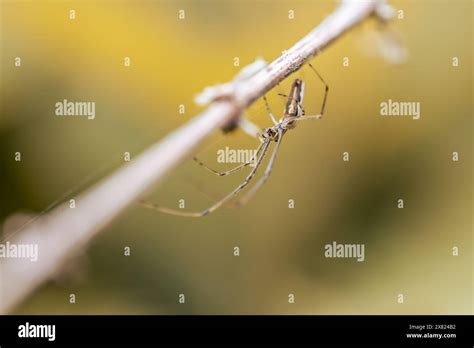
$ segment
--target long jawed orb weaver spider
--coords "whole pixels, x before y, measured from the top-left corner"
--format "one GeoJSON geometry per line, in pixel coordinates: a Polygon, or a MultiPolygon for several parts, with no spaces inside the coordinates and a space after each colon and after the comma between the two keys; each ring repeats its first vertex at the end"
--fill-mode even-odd
{"type": "Polygon", "coordinates": [[[248,161],[230,170],[223,172],[216,171],[208,167],[196,158],[194,158],[195,161],[209,171],[219,176],[225,176],[236,172],[253,163],[256,163],[243,182],[239,185],[231,192],[215,203],[210,207],[200,212],[184,211],[161,206],[143,200],[139,203],[147,208],[160,212],[179,216],[190,217],[201,217],[209,215],[231,199],[247,186],[255,175],[265,156],[266,155],[271,143],[275,143],[272,154],[265,171],[263,175],[256,183],[236,204],[241,205],[245,204],[267,180],[271,172],[280,145],[283,138],[287,131],[295,128],[297,122],[310,119],[319,119],[323,116],[327,98],[329,87],[322,77],[311,64],[307,64],[314,71],[325,87],[324,95],[320,113],[316,115],[306,115],[303,108],[304,88],[304,81],[300,79],[295,79],[291,86],[290,95],[278,94],[288,99],[285,107],[283,116],[277,121],[270,109],[267,99],[263,96],[267,112],[273,123],[273,126],[265,128],[257,134],[251,130],[259,128],[249,121],[243,118],[239,125],[244,131],[260,140],[260,144],[257,149],[254,156],[248,161]]]}

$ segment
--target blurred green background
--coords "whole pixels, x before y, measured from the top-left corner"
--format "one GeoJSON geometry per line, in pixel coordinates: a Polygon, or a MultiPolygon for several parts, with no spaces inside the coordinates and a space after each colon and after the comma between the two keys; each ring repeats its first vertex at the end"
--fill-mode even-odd
{"type": "MultiPolygon", "coordinates": [[[[15,313],[37,314],[132,314],[243,314],[338,314],[473,313],[472,205],[472,1],[393,1],[389,2],[404,12],[404,19],[394,19],[389,28],[400,33],[409,55],[406,63],[395,66],[376,56],[369,40],[382,31],[374,20],[367,21],[330,46],[312,62],[331,86],[324,120],[302,123],[285,137],[270,179],[249,204],[240,209],[222,209],[201,220],[159,214],[135,205],[111,225],[69,267],[69,273],[37,290],[15,313]],[[379,104],[387,99],[421,102],[421,119],[380,117],[379,104]],[[324,258],[325,243],[365,243],[365,261],[324,258]],[[452,151],[460,152],[460,162],[451,161],[452,151]],[[342,162],[342,152],[350,151],[350,162],[342,162]],[[178,304],[178,293],[186,294],[186,304],[178,304]],[[70,292],[76,294],[76,305],[68,304],[70,292]],[[396,209],[399,197],[405,200],[405,209],[396,209]],[[405,294],[405,304],[397,304],[397,294],[405,294]],[[131,246],[131,257],[123,256],[124,246],[131,246]],[[295,294],[296,304],[288,304],[288,293],[295,294]],[[233,256],[233,246],[240,246],[240,257],[233,256]],[[459,57],[460,66],[452,67],[452,57],[459,57]],[[459,246],[460,256],[452,256],[452,247],[459,246]],[[342,66],[343,56],[351,59],[348,67],[342,66]],[[288,209],[288,199],[295,200],[295,209],[288,209]]],[[[259,56],[271,61],[332,12],[338,3],[331,1],[1,1],[0,223],[15,212],[38,213],[70,190],[80,191],[120,166],[125,150],[134,156],[201,111],[192,98],[206,86],[230,80],[240,68],[233,65],[236,56],[243,67],[259,56]],[[96,120],[54,116],[56,101],[96,101],[96,120]],[[186,20],[178,20],[178,9],[186,10],[186,20]],[[22,68],[14,67],[14,57],[22,57],[22,68]],[[22,162],[14,162],[14,152],[22,152],[22,162]],[[187,106],[185,115],[177,113],[179,104],[187,106]],[[131,57],[131,67],[123,67],[124,57],[131,57]],[[68,20],[70,9],[76,10],[76,20],[68,20]],[[295,10],[295,20],[288,20],[288,10],[295,10]]],[[[173,207],[183,197],[189,210],[203,209],[213,203],[204,194],[222,197],[244,179],[245,172],[218,179],[188,160],[149,199],[173,207]]],[[[292,78],[299,77],[306,81],[305,108],[308,114],[319,113],[323,92],[321,84],[306,66],[268,94],[274,113],[280,114],[286,101],[276,93],[288,93],[292,78]]],[[[256,141],[239,131],[228,135],[216,134],[197,154],[210,165],[223,169],[233,166],[215,163],[218,148],[255,148],[256,141]]],[[[248,118],[263,127],[270,124],[261,99],[248,110],[248,118]]]]}

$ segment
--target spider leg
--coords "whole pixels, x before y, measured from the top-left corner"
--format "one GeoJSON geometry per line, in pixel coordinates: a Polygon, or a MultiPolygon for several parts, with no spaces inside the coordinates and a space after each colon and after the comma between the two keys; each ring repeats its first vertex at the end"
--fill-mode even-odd
{"type": "Polygon", "coordinates": [[[246,192],[242,198],[236,202],[236,205],[243,205],[247,203],[250,199],[267,180],[270,175],[281,141],[283,137],[283,133],[279,130],[279,137],[277,142],[273,150],[272,155],[265,171],[263,175],[255,184],[250,190],[246,192]]]}
{"type": "Polygon", "coordinates": [[[321,117],[324,113],[325,107],[327,99],[329,88],[328,84],[325,81],[322,77],[310,63],[308,63],[309,67],[313,70],[321,81],[325,86],[325,91],[323,100],[320,113],[321,117]]]}
{"type": "Polygon", "coordinates": [[[199,165],[203,167],[210,172],[215,174],[218,176],[225,176],[238,171],[249,165],[255,161],[262,148],[264,144],[262,141],[258,147],[255,153],[250,160],[241,164],[234,168],[227,171],[221,172],[215,170],[211,168],[206,165],[196,157],[193,158],[199,165]]]}
{"type": "Polygon", "coordinates": [[[202,217],[208,215],[217,209],[232,198],[248,185],[248,183],[252,180],[266,153],[270,144],[269,140],[263,143],[264,144],[262,152],[259,157],[255,166],[247,176],[244,181],[231,192],[224,197],[219,201],[210,207],[204,210],[199,212],[183,211],[166,207],[163,207],[143,200],[139,201],[140,204],[150,209],[164,213],[180,216],[187,217],[202,217]]]}
{"type": "Polygon", "coordinates": [[[267,112],[269,115],[271,119],[274,124],[275,125],[279,124],[278,123],[275,118],[272,112],[271,111],[270,107],[267,100],[266,96],[264,94],[263,99],[264,99],[265,105],[267,112]]]}
{"type": "Polygon", "coordinates": [[[322,117],[322,115],[320,114],[318,115],[311,115],[303,116],[296,118],[295,117],[295,121],[298,121],[312,119],[321,119],[322,117]]]}

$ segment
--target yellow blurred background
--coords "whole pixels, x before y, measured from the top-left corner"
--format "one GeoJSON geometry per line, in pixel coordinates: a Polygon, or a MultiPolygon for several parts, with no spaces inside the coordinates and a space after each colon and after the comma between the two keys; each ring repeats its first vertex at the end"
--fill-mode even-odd
{"type": "MultiPolygon", "coordinates": [[[[74,263],[67,274],[36,291],[15,313],[35,314],[407,314],[473,314],[472,181],[472,0],[390,1],[405,17],[393,20],[389,27],[400,33],[409,56],[406,63],[395,66],[374,55],[369,39],[383,30],[371,19],[348,33],[311,62],[331,86],[324,120],[303,122],[285,137],[270,180],[247,205],[239,209],[222,209],[201,220],[159,214],[136,205],[107,228],[74,263]],[[421,120],[405,117],[381,118],[379,104],[387,99],[421,102],[421,120]],[[365,261],[324,258],[324,245],[331,242],[365,244],[365,261]],[[342,152],[350,152],[350,162],[342,162],[342,152]],[[178,304],[179,293],[186,294],[186,304],[178,304]],[[397,199],[404,199],[405,209],[397,209],[397,199]],[[288,304],[288,293],[295,294],[295,304],[288,304]],[[452,67],[452,57],[459,57],[459,67],[452,67]],[[459,162],[452,162],[452,152],[459,152],[459,162]],[[76,304],[69,304],[70,293],[76,294],[76,304]],[[131,247],[131,256],[123,256],[125,246],[131,247]],[[288,209],[288,199],[295,200],[295,209],[288,209]],[[397,294],[404,294],[404,304],[397,303],[397,294]],[[459,247],[459,256],[452,256],[453,247],[459,247]],[[233,255],[235,245],[240,248],[240,256],[233,255]],[[349,57],[349,66],[343,66],[343,57],[349,57]]],[[[270,62],[330,14],[338,4],[333,1],[7,1],[2,0],[1,15],[0,222],[18,211],[36,215],[71,189],[78,192],[118,168],[126,151],[133,157],[202,110],[192,98],[206,86],[230,80],[240,69],[260,56],[270,62]],[[96,102],[96,119],[56,117],[55,103],[63,100],[96,102]],[[178,20],[178,10],[185,9],[186,20],[178,20]],[[17,150],[22,153],[22,162],[13,161],[17,150]],[[294,10],[295,20],[288,20],[288,10],[294,10]],[[14,67],[15,57],[21,57],[21,67],[14,67]],[[178,113],[178,105],[185,104],[185,114],[178,113]],[[130,57],[131,66],[124,67],[124,57],[130,57]],[[76,19],[69,20],[70,9],[75,10],[76,19]],[[240,57],[240,67],[234,67],[234,57],[240,57]]],[[[187,209],[202,210],[213,203],[206,195],[223,197],[245,178],[245,172],[219,179],[188,160],[149,199],[167,206],[176,206],[179,199],[185,199],[187,209]]],[[[323,92],[322,85],[307,66],[267,94],[274,113],[280,115],[286,101],[276,93],[287,93],[294,77],[306,80],[305,109],[308,114],[319,113],[323,92]]],[[[238,130],[230,135],[217,134],[197,153],[204,162],[223,170],[233,165],[216,164],[216,150],[226,148],[256,148],[256,141],[238,130]]],[[[248,118],[263,128],[271,124],[260,99],[247,111],[248,118]]]]}

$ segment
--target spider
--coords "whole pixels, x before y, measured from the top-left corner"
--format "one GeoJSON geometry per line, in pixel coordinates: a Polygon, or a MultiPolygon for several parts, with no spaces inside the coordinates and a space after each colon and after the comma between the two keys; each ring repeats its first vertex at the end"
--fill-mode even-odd
{"type": "Polygon", "coordinates": [[[322,77],[311,64],[307,64],[314,71],[325,87],[324,95],[320,113],[316,115],[306,115],[303,108],[304,88],[304,81],[300,79],[295,79],[292,84],[289,95],[278,94],[288,99],[287,100],[283,116],[277,121],[270,108],[266,96],[263,96],[267,112],[273,123],[273,126],[265,128],[260,131],[254,131],[259,129],[258,127],[243,117],[238,125],[243,130],[247,133],[257,138],[260,142],[254,156],[249,160],[230,170],[222,172],[217,171],[210,168],[196,158],[193,159],[201,166],[218,176],[225,176],[236,172],[248,166],[254,162],[255,164],[250,172],[246,177],[244,181],[228,194],[208,208],[202,211],[184,211],[161,206],[142,200],[140,204],[150,209],[164,213],[180,216],[189,217],[204,217],[215,211],[235,196],[249,184],[255,175],[269,149],[271,144],[275,143],[269,162],[263,175],[256,183],[235,205],[244,205],[267,180],[271,173],[276,156],[282,140],[287,131],[295,128],[298,121],[313,119],[321,119],[324,113],[329,87],[322,77]]]}

